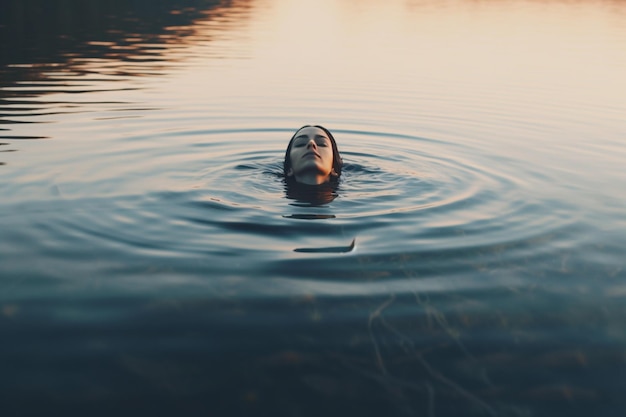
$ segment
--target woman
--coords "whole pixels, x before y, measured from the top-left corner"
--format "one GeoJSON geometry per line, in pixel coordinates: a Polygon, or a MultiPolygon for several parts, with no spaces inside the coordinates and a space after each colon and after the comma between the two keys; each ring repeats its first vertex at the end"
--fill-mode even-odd
{"type": "Polygon", "coordinates": [[[334,137],[327,129],[321,126],[306,125],[296,131],[290,141],[286,151],[284,162],[284,173],[287,183],[297,183],[311,185],[319,185],[329,183],[336,183],[341,174],[342,162],[334,137]]]}

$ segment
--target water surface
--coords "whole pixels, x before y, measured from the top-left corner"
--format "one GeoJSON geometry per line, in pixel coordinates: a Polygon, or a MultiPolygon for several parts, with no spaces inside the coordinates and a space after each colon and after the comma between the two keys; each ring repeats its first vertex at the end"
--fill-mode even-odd
{"type": "Polygon", "coordinates": [[[38,415],[53,409],[72,415],[144,414],[239,415],[613,416],[623,414],[626,379],[625,184],[626,138],[626,5],[619,1],[285,1],[4,1],[0,7],[0,315],[3,415],[38,415]],[[333,131],[346,164],[337,190],[314,195],[290,193],[281,178],[283,152],[294,130],[307,123],[322,124],[333,131]]]}

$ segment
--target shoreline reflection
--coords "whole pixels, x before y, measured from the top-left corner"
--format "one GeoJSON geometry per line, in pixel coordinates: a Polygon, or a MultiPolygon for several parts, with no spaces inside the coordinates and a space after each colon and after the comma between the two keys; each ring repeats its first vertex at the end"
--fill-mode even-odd
{"type": "MultiPolygon", "coordinates": [[[[163,69],[161,65],[178,60],[169,50],[175,45],[196,44],[202,26],[196,23],[223,18],[230,10],[240,18],[246,15],[238,12],[248,7],[249,0],[235,2],[214,0],[193,0],[112,2],[104,0],[70,0],[62,3],[39,0],[20,1],[8,0],[0,3],[0,36],[11,41],[0,43],[0,87],[16,87],[18,91],[9,92],[1,90],[0,99],[9,97],[37,96],[47,93],[46,82],[54,82],[67,73],[121,76],[152,76],[163,69]],[[19,89],[23,82],[37,82],[42,88],[33,93],[19,89]],[[95,63],[103,60],[116,62],[116,66],[93,68],[95,63]]],[[[203,37],[210,39],[210,34],[201,33],[203,37]]]]}

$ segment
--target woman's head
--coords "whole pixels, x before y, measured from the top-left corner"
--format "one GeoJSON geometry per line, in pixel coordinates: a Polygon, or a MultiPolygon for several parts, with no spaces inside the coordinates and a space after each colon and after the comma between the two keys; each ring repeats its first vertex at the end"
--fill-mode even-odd
{"type": "Polygon", "coordinates": [[[290,141],[285,155],[284,166],[284,174],[286,179],[301,183],[313,185],[326,183],[338,179],[341,173],[342,163],[334,137],[327,129],[321,126],[306,125],[296,131],[290,141]]]}

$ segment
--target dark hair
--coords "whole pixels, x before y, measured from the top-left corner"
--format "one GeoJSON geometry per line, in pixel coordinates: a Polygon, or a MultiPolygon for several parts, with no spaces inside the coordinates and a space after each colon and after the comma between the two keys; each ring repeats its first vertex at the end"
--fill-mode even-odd
{"type": "Polygon", "coordinates": [[[335,140],[333,136],[329,130],[322,126],[318,125],[305,125],[298,129],[291,138],[286,151],[285,156],[283,167],[285,179],[290,179],[287,174],[291,168],[291,164],[290,153],[294,139],[295,139],[299,131],[305,128],[310,127],[315,127],[323,130],[328,137],[331,143],[333,155],[333,164],[332,166],[337,178],[341,175],[341,171],[343,162],[339,153],[337,145],[335,140]]]}

